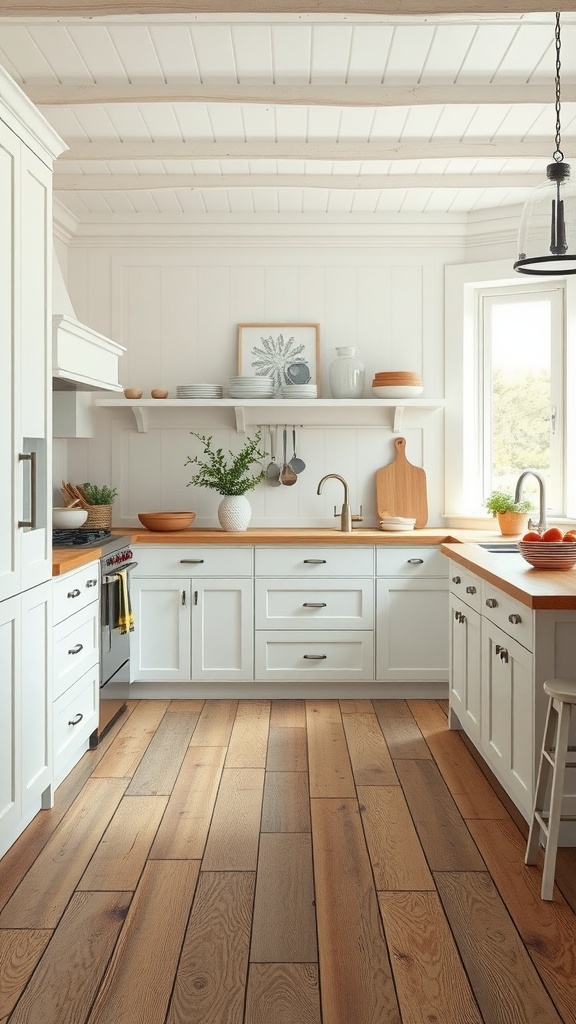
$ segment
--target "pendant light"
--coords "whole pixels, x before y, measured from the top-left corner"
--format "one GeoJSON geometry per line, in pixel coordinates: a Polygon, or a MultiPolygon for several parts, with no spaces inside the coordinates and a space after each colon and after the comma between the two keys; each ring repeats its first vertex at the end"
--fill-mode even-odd
{"type": "Polygon", "coordinates": [[[518,257],[513,268],[520,273],[538,276],[556,276],[576,273],[576,184],[570,181],[570,165],[565,162],[561,148],[561,113],[560,56],[561,45],[560,28],[560,13],[556,12],[555,46],[556,51],[555,98],[556,124],[554,162],[548,165],[546,171],[547,180],[536,188],[525,203],[521,219],[518,237],[518,257]],[[549,240],[549,246],[546,251],[546,236],[549,240]]]}

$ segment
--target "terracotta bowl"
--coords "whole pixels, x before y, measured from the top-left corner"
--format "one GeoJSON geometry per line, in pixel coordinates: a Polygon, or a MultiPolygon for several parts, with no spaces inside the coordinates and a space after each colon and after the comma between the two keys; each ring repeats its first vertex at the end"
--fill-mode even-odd
{"type": "Polygon", "coordinates": [[[567,570],[573,568],[576,564],[576,542],[561,541],[557,542],[535,541],[518,541],[518,548],[524,559],[535,568],[546,570],[567,570]]]}
{"type": "Polygon", "coordinates": [[[162,532],[183,530],[189,527],[195,519],[196,513],[192,512],[159,512],[139,513],[138,518],[144,527],[152,531],[158,531],[162,532]]]}
{"type": "Polygon", "coordinates": [[[168,396],[168,390],[159,388],[155,388],[150,391],[152,399],[166,399],[168,396]]]}
{"type": "Polygon", "coordinates": [[[124,388],[124,394],[125,398],[131,400],[143,398],[142,397],[143,392],[142,389],[136,388],[124,388]]]}

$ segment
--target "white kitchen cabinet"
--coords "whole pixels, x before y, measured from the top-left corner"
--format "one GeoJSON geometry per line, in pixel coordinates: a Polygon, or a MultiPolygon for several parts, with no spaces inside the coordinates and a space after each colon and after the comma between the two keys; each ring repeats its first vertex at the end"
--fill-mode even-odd
{"type": "Polygon", "coordinates": [[[45,670],[51,659],[52,598],[51,583],[45,583],[0,604],[0,765],[0,857],[4,854],[41,807],[49,807],[52,801],[51,674],[45,670]]]}
{"type": "Polygon", "coordinates": [[[425,684],[447,683],[449,675],[449,656],[446,626],[448,603],[447,571],[445,559],[434,546],[393,546],[377,548],[376,625],[376,680],[391,683],[422,683],[422,694],[426,696],[425,684]]]}
{"type": "Polygon", "coordinates": [[[449,664],[450,684],[449,700],[451,712],[455,712],[459,723],[470,738],[477,746],[480,742],[481,720],[481,614],[451,593],[450,598],[450,632],[449,636],[450,652],[449,664]]]}
{"type": "MultiPolygon", "coordinates": [[[[135,630],[131,637],[131,679],[135,682],[212,682],[250,681],[253,677],[253,594],[251,578],[173,579],[164,577],[148,578],[133,574],[131,584],[131,594],[135,618],[135,630]]],[[[137,556],[140,567],[140,551],[137,556]]]]}
{"type": "MultiPolygon", "coordinates": [[[[256,634],[255,651],[255,670],[257,680],[298,683],[322,680],[329,683],[338,682],[364,682],[373,680],[373,631],[337,631],[258,630],[256,634]]],[[[289,697],[289,689],[282,693],[289,697]]]]}
{"type": "Polygon", "coordinates": [[[55,787],[60,784],[88,748],[90,735],[98,727],[99,694],[100,608],[99,595],[100,569],[99,562],[95,561],[56,578],[53,584],[53,705],[52,709],[53,777],[55,787]]]}
{"type": "Polygon", "coordinates": [[[255,617],[257,629],[295,629],[299,630],[336,629],[373,629],[374,613],[374,589],[372,579],[327,579],[319,581],[265,578],[255,580],[255,617]]]}
{"type": "Polygon", "coordinates": [[[484,677],[482,701],[481,749],[485,759],[525,817],[530,815],[535,782],[534,771],[534,736],[533,655],[485,617],[482,626],[482,657],[484,677]]]}

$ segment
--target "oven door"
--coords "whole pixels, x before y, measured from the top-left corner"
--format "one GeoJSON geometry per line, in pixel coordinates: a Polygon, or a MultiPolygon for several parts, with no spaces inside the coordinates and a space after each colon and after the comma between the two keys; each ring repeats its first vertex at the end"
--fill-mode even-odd
{"type": "MultiPolygon", "coordinates": [[[[102,688],[115,677],[124,666],[128,666],[130,653],[130,646],[129,633],[122,634],[119,627],[120,599],[120,581],[115,573],[103,572],[101,580],[101,639],[100,662],[100,687],[102,688]]],[[[130,574],[137,566],[137,562],[133,561],[121,566],[121,570],[127,572],[128,592],[130,592],[130,574]]]]}

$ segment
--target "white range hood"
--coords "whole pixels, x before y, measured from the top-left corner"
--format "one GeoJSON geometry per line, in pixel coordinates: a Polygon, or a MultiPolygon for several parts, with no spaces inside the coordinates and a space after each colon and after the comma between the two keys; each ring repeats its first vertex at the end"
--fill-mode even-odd
{"type": "Polygon", "coordinates": [[[122,346],[81,323],[77,320],[65,284],[55,250],[53,256],[53,364],[52,373],[54,390],[94,390],[121,391],[122,387],[118,380],[119,357],[127,350],[122,346]]]}

